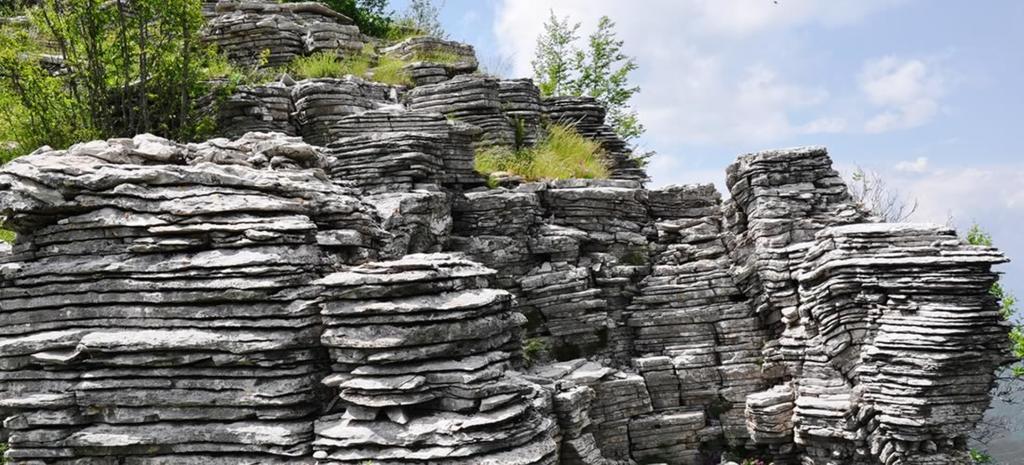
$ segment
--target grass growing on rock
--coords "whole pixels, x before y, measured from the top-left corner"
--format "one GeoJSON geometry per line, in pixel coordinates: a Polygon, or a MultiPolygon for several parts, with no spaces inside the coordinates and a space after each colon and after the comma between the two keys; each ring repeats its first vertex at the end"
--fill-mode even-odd
{"type": "Polygon", "coordinates": [[[15,239],[16,235],[17,234],[12,231],[0,229],[0,242],[13,243],[15,239]]]}
{"type": "Polygon", "coordinates": [[[295,59],[290,66],[291,71],[298,79],[313,78],[339,78],[347,75],[351,75],[390,85],[412,85],[411,75],[404,69],[406,62],[386,55],[374,58],[375,52],[372,45],[367,45],[360,53],[341,58],[330,52],[319,52],[312,55],[295,59]]]}
{"type": "Polygon", "coordinates": [[[517,150],[499,147],[491,147],[478,150],[475,159],[475,170],[486,176],[496,172],[509,172],[522,177],[528,181],[577,178],[592,179],[604,179],[609,177],[610,173],[605,161],[605,153],[599,143],[585,138],[572,128],[560,125],[552,125],[547,128],[547,133],[535,146],[517,150]]]}

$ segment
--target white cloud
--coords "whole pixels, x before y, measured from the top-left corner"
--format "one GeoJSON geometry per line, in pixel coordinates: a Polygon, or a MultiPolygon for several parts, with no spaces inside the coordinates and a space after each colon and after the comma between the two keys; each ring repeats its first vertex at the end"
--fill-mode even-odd
{"type": "Polygon", "coordinates": [[[929,162],[928,157],[919,157],[912,161],[901,161],[895,164],[894,167],[897,171],[912,173],[923,173],[927,171],[929,162]]]}
{"type": "MultiPolygon", "coordinates": [[[[617,22],[616,30],[625,43],[626,53],[637,58],[640,69],[634,76],[642,91],[633,102],[648,130],[648,144],[659,150],[681,143],[744,147],[774,144],[793,137],[842,132],[863,126],[859,117],[834,111],[836,96],[823,85],[827,76],[817,72],[800,56],[798,38],[789,39],[788,32],[807,25],[833,27],[856,23],[870,14],[898,4],[901,0],[839,0],[824,2],[813,0],[740,0],[725,2],[718,0],[649,0],[639,9],[635,3],[607,0],[503,0],[496,9],[494,31],[501,55],[513,57],[512,75],[531,76],[530,62],[536,38],[541,32],[549,11],[581,22],[583,35],[592,30],[600,16],[607,15],[617,22]]],[[[854,89],[839,89],[849,94],[854,89]]]]}
{"type": "Polygon", "coordinates": [[[940,108],[939,100],[945,93],[945,84],[941,75],[930,65],[921,59],[904,59],[888,56],[879,59],[869,60],[864,64],[859,77],[861,90],[870,103],[880,108],[880,112],[865,122],[864,130],[870,133],[877,133],[920,126],[930,121],[938,112],[940,108]]]}

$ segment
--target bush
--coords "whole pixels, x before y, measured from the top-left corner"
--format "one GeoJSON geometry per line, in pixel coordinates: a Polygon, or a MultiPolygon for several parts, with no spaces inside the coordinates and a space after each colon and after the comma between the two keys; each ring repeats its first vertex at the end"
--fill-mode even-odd
{"type": "Polygon", "coordinates": [[[608,177],[610,173],[605,161],[605,153],[599,143],[585,138],[569,126],[552,125],[547,128],[547,133],[535,146],[518,150],[499,147],[481,149],[476,154],[475,169],[486,176],[498,171],[514,173],[530,181],[536,180],[580,178],[591,179],[603,179],[608,177]]]}
{"type": "Polygon", "coordinates": [[[17,234],[12,231],[0,229],[0,241],[8,243],[13,243],[15,239],[16,235],[17,234]]]}
{"type": "Polygon", "coordinates": [[[28,10],[32,33],[21,31],[3,31],[0,46],[0,97],[4,104],[0,111],[0,121],[5,122],[2,137],[17,143],[4,149],[3,157],[8,158],[29,152],[43,144],[59,149],[86,139],[119,137],[149,132],[173,139],[188,140],[196,134],[201,118],[197,118],[194,102],[208,91],[204,71],[216,56],[211,46],[201,40],[200,29],[204,23],[200,3],[193,0],[134,0],[130,2],[104,2],[97,0],[43,0],[39,6],[28,10]],[[40,53],[58,53],[63,59],[64,72],[52,73],[40,60],[40,53]]]}
{"type": "Polygon", "coordinates": [[[525,340],[522,347],[523,353],[524,361],[527,366],[531,366],[547,357],[548,347],[542,338],[531,338],[525,340]]]}

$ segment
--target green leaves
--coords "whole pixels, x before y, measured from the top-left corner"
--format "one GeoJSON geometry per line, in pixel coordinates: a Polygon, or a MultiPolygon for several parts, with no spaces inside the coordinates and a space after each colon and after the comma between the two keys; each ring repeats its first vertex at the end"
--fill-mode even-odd
{"type": "MultiPolygon", "coordinates": [[[[1011,368],[1013,376],[1017,378],[1024,378],[1024,325],[1014,322],[1014,326],[1009,335],[1011,350],[1016,361],[1011,368]]],[[[1004,289],[999,282],[994,282],[989,291],[999,304],[1001,317],[1012,322],[1017,314],[1016,297],[1004,289]]],[[[969,230],[965,239],[970,245],[993,247],[993,238],[978,225],[974,224],[969,230]]]]}
{"type": "Polygon", "coordinates": [[[588,36],[586,49],[577,48],[580,23],[572,23],[568,17],[559,18],[551,11],[544,27],[544,32],[538,39],[532,66],[537,84],[543,96],[562,95],[587,96],[593,97],[608,108],[608,123],[626,141],[633,141],[645,132],[636,112],[629,107],[629,102],[640,90],[639,86],[631,85],[629,80],[631,73],[638,69],[635,59],[622,52],[624,43],[615,33],[615,23],[606,16],[600,19],[595,32],[588,36]]]}

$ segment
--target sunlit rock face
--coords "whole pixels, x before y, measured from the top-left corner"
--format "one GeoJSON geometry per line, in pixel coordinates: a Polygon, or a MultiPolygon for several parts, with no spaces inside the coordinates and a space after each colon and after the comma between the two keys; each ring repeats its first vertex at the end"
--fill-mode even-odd
{"type": "MultiPolygon", "coordinates": [[[[875,223],[852,199],[822,146],[742,154],[726,171],[727,198],[710,184],[646,188],[647,175],[605,120],[606,110],[592,98],[544,97],[530,80],[481,76],[471,45],[419,37],[379,51],[410,62],[412,86],[390,86],[351,76],[240,86],[215,109],[221,137],[186,145],[146,134],[35,152],[0,167],[0,215],[17,240],[0,246],[0,404],[10,463],[25,465],[232,465],[241,464],[422,465],[700,465],[747,458],[801,465],[968,465],[965,439],[989,404],[994,372],[1007,360],[1007,330],[989,290],[1003,256],[993,248],[968,245],[946,226],[875,223]],[[569,124],[604,148],[611,178],[526,181],[510,175],[491,188],[474,169],[475,149],[526,147],[542,139],[549,123],[569,124]],[[444,64],[419,58],[443,55],[444,64]]],[[[246,1],[207,5],[208,39],[217,42],[237,65],[280,64],[313,52],[356,53],[368,41],[349,20],[313,3],[280,4],[246,1]]]]}

